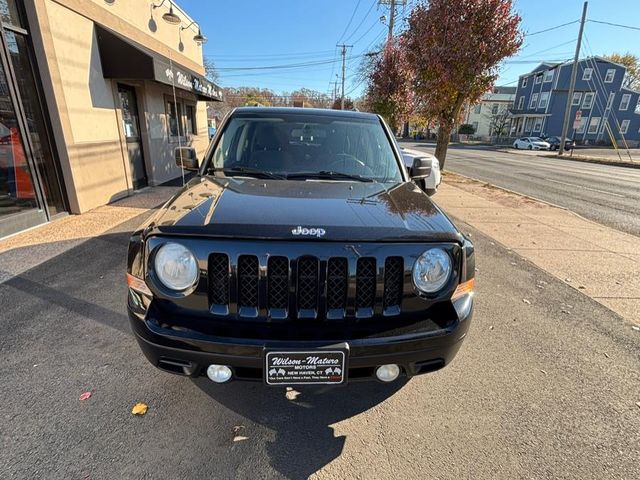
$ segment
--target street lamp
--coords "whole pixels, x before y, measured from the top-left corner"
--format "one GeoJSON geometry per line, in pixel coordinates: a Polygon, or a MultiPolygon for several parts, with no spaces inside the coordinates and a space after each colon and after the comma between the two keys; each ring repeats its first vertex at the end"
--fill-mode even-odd
{"type": "MultiPolygon", "coordinates": [[[[173,10],[173,5],[170,0],[170,6],[169,11],[163,14],[162,17],[166,22],[173,25],[177,25],[181,23],[181,19],[173,10]]],[[[152,5],[153,9],[158,8],[164,4],[166,0],[162,0],[160,4],[156,5],[154,4],[152,5]]]]}
{"type": "Polygon", "coordinates": [[[207,42],[208,39],[203,35],[202,35],[200,27],[194,20],[190,24],[184,27],[180,26],[180,31],[186,30],[195,24],[198,25],[198,34],[194,35],[193,39],[197,44],[201,45],[207,42]]]}

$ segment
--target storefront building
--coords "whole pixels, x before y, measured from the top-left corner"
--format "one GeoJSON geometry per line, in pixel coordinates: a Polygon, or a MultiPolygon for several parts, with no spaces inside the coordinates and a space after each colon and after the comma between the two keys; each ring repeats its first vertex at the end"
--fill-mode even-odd
{"type": "Polygon", "coordinates": [[[181,176],[180,169],[175,166],[173,151],[176,146],[193,145],[201,157],[209,143],[205,101],[221,101],[220,89],[205,78],[201,44],[203,40],[197,24],[173,2],[138,0],[0,0],[0,238],[70,213],[79,214],[131,194],[144,187],[158,185],[181,176]]]}

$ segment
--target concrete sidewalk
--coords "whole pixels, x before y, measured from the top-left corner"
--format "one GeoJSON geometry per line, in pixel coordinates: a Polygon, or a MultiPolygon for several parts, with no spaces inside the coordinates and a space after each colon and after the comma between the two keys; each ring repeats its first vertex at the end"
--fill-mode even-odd
{"type": "MultiPolygon", "coordinates": [[[[640,238],[589,221],[569,211],[454,174],[447,174],[445,179],[434,199],[448,214],[490,236],[522,257],[567,283],[635,324],[640,324],[640,238]]],[[[569,315],[572,306],[560,306],[569,315]]],[[[546,286],[539,283],[538,288],[542,289],[546,286]]]]}
{"type": "Polygon", "coordinates": [[[86,241],[103,233],[122,223],[163,204],[179,187],[154,187],[140,191],[134,195],[104,206],[99,207],[81,215],[70,215],[66,217],[4,239],[0,240],[0,284],[15,276],[55,257],[86,241]]]}

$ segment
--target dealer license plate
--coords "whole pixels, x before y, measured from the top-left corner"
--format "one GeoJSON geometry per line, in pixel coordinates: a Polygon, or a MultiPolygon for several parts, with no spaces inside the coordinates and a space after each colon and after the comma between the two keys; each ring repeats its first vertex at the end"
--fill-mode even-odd
{"type": "Polygon", "coordinates": [[[346,380],[346,374],[347,360],[346,351],[338,350],[315,350],[311,351],[267,351],[265,357],[265,380],[268,385],[315,384],[343,384],[346,380]]]}

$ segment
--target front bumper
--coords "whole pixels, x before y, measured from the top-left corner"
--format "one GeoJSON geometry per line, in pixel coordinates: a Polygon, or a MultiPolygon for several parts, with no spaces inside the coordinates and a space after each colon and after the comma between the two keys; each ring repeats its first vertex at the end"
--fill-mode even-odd
{"type": "Polygon", "coordinates": [[[232,367],[234,379],[259,381],[263,380],[264,353],[268,349],[291,350],[309,350],[347,343],[349,350],[348,381],[374,378],[375,368],[380,365],[394,363],[400,366],[403,374],[409,377],[438,370],[452,361],[468,331],[473,311],[472,304],[465,316],[438,330],[385,337],[351,339],[345,342],[276,340],[218,337],[165,328],[149,315],[145,318],[128,305],[129,316],[134,334],[144,354],[151,363],[164,371],[194,377],[203,376],[209,364],[220,364],[232,367]]]}

